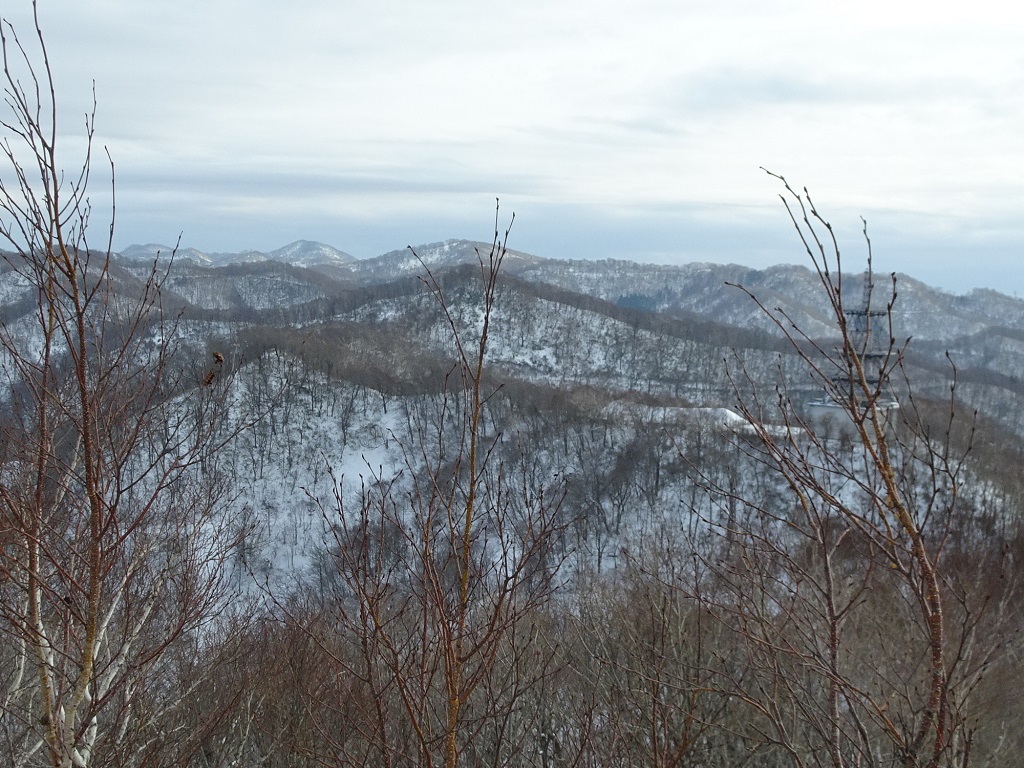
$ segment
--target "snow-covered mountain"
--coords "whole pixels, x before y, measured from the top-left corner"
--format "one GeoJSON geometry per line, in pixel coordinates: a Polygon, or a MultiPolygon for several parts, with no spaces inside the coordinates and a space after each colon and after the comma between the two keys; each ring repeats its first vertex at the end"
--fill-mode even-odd
{"type": "Polygon", "coordinates": [[[295,266],[310,267],[322,265],[344,265],[351,264],[357,261],[355,257],[332,246],[317,242],[304,240],[299,240],[268,253],[270,259],[291,264],[295,266]]]}
{"type": "Polygon", "coordinates": [[[132,244],[118,254],[123,261],[152,263],[154,259],[166,260],[173,254],[176,260],[190,260],[202,266],[222,266],[270,261],[276,261],[296,266],[311,268],[321,266],[335,266],[351,264],[356,261],[355,257],[327,244],[304,240],[299,240],[268,252],[249,250],[238,252],[217,252],[207,253],[194,248],[184,247],[176,248],[160,244],[132,244]]]}
{"type": "MultiPolygon", "coordinates": [[[[759,270],[733,264],[694,263],[681,265],[660,265],[611,260],[597,261],[572,261],[544,260],[520,272],[522,278],[572,290],[624,306],[660,313],[692,313],[726,324],[774,331],[774,325],[739,286],[751,292],[766,309],[780,308],[810,336],[827,336],[834,332],[834,322],[818,277],[810,268],[797,265],[778,265],[759,270]]],[[[998,327],[1024,330],[1024,301],[991,291],[976,290],[964,295],[955,295],[931,287],[907,275],[897,275],[897,298],[894,308],[894,328],[896,336],[940,341],[950,340],[998,327]]],[[[844,279],[844,299],[851,309],[860,305],[863,293],[863,274],[855,273],[844,279]]],[[[876,308],[884,309],[894,289],[887,274],[874,276],[876,308]]]]}
{"type": "MultiPolygon", "coordinates": [[[[810,335],[829,336],[834,330],[834,322],[817,274],[806,266],[786,264],[756,270],[742,265],[697,262],[677,265],[652,264],[620,260],[569,260],[541,257],[510,249],[503,265],[504,274],[600,299],[622,307],[657,313],[692,314],[723,324],[773,331],[774,327],[740,287],[751,292],[766,309],[781,308],[810,335]]],[[[897,335],[933,340],[948,340],[997,328],[1024,329],[1024,301],[990,290],[976,290],[956,296],[903,274],[897,276],[894,319],[897,335]]],[[[491,244],[464,240],[449,240],[397,250],[372,259],[353,261],[346,272],[356,284],[383,283],[422,273],[426,269],[442,271],[463,264],[476,264],[481,253],[486,257],[491,244]]],[[[856,271],[844,280],[844,299],[851,308],[860,304],[863,292],[863,275],[856,271]]],[[[894,288],[888,275],[875,275],[874,301],[883,309],[894,288]]]]}
{"type": "MultiPolygon", "coordinates": [[[[740,348],[747,363],[768,374],[779,351],[786,349],[777,328],[751,298],[733,284],[744,285],[769,311],[780,307],[812,337],[826,340],[836,332],[821,288],[811,270],[791,265],[756,271],[734,265],[695,264],[669,267],[618,262],[561,262],[511,252],[505,264],[505,287],[496,334],[495,359],[509,372],[530,381],[641,391],[694,398],[698,404],[713,407],[731,395],[721,362],[740,348]]],[[[199,319],[317,328],[335,320],[390,329],[394,336],[379,344],[394,345],[399,337],[413,349],[429,348],[446,335],[443,324],[423,327],[433,301],[417,278],[424,273],[475,275],[479,249],[485,254],[489,245],[463,241],[447,241],[409,249],[326,269],[312,269],[271,261],[211,267],[181,260],[163,285],[168,298],[176,295],[199,319]]],[[[945,385],[952,358],[962,385],[990,404],[998,419],[1024,431],[1024,411],[1014,404],[1024,392],[1024,353],[1024,302],[989,292],[952,296],[901,276],[894,316],[894,333],[900,340],[913,336],[909,360],[938,394],[945,385]]],[[[861,299],[862,275],[847,279],[848,297],[854,307],[861,299]]],[[[881,302],[889,286],[880,279],[876,290],[881,302]]],[[[395,370],[379,372],[383,378],[394,381],[395,370]]]]}
{"type": "MultiPolygon", "coordinates": [[[[505,257],[504,274],[603,300],[623,307],[664,314],[690,314],[728,325],[776,332],[775,326],[738,286],[744,287],[769,309],[780,308],[810,336],[827,336],[834,330],[831,312],[816,275],[805,266],[781,265],[756,270],[735,264],[694,263],[679,265],[646,264],[619,260],[586,261],[544,258],[511,249],[505,257]]],[[[268,252],[207,253],[183,246],[175,252],[179,265],[188,262],[205,267],[229,267],[273,261],[316,271],[346,287],[379,285],[465,264],[475,264],[490,251],[490,244],[460,238],[395,250],[371,259],[359,259],[324,243],[301,240],[268,252]]],[[[1003,328],[1024,332],[1024,301],[989,290],[976,290],[964,295],[952,295],[904,275],[897,276],[898,297],[894,315],[895,336],[946,343],[1003,328]]],[[[174,249],[161,244],[131,245],[119,255],[128,262],[151,264],[156,257],[167,258],[174,249]]],[[[863,276],[854,273],[845,280],[845,297],[851,305],[861,302],[863,276]]],[[[884,304],[892,293],[888,276],[876,276],[876,300],[884,304]]]]}
{"type": "Polygon", "coordinates": [[[123,249],[118,255],[125,262],[141,262],[151,264],[155,261],[163,263],[173,257],[177,261],[190,260],[198,264],[209,266],[214,264],[214,259],[209,255],[195,248],[170,246],[157,243],[133,244],[123,249]]]}

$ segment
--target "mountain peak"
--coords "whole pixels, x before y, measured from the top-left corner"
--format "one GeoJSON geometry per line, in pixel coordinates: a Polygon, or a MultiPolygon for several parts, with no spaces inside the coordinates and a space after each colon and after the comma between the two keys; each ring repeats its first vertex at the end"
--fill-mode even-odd
{"type": "Polygon", "coordinates": [[[165,262],[173,254],[176,260],[191,260],[203,266],[223,266],[228,264],[249,263],[274,260],[302,267],[308,267],[324,265],[338,266],[350,264],[358,260],[354,257],[328,244],[306,240],[298,240],[268,253],[250,249],[237,252],[207,253],[194,248],[174,247],[157,243],[139,244],[132,244],[120,251],[120,258],[133,262],[152,262],[155,258],[165,262]]]}
{"type": "Polygon", "coordinates": [[[269,258],[299,266],[307,267],[315,265],[329,264],[334,265],[349,264],[356,261],[356,258],[345,252],[326,244],[318,242],[305,240],[298,240],[268,253],[269,258]]]}
{"type": "Polygon", "coordinates": [[[213,259],[206,253],[194,248],[177,247],[156,243],[132,244],[121,250],[119,256],[126,261],[137,262],[152,262],[156,260],[164,262],[173,257],[176,261],[191,260],[202,265],[209,265],[213,263],[213,259]]]}

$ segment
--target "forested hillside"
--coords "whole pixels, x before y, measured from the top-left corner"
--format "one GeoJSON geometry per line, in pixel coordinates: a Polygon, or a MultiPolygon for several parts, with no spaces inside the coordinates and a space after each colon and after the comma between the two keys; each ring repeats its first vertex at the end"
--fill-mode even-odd
{"type": "MultiPolygon", "coordinates": [[[[97,708],[94,749],[135,765],[154,760],[204,765],[423,764],[455,757],[464,764],[606,765],[623,764],[773,765],[825,760],[830,751],[885,766],[921,732],[945,759],[1002,764],[1019,711],[1000,683],[1016,654],[1020,424],[992,403],[1017,403],[1017,381],[982,355],[961,371],[943,357],[937,340],[895,347],[885,386],[901,403],[884,438],[890,455],[881,466],[872,439],[811,421],[807,406],[831,385],[814,372],[842,341],[837,332],[789,341],[768,323],[632,306],[505,273],[500,242],[465,259],[362,284],[271,262],[210,268],[183,261],[158,276],[165,329],[175,340],[164,355],[177,380],[164,405],[173,420],[212,419],[197,466],[174,482],[211,499],[202,520],[218,550],[200,572],[217,612],[181,628],[117,709],[97,708]],[[929,711],[927,588],[913,534],[892,529],[885,473],[891,470],[943,593],[942,708],[929,711]],[[205,418],[190,405],[197,396],[214,409],[205,418]]],[[[18,371],[19,351],[39,344],[32,313],[40,298],[13,255],[4,274],[8,371],[18,371]]],[[[28,748],[33,689],[21,677],[7,704],[24,725],[10,733],[9,750],[28,748]]],[[[113,298],[139,292],[147,267],[113,263],[105,279],[113,298]]],[[[147,319],[139,340],[161,338],[147,319]]]]}

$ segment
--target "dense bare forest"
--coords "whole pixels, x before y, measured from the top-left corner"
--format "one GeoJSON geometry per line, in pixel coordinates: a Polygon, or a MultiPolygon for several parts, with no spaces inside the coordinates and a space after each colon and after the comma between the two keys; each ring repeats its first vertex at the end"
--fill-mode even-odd
{"type": "Polygon", "coordinates": [[[953,337],[917,344],[901,332],[899,281],[872,277],[868,235],[847,258],[808,195],[777,179],[796,245],[810,267],[815,298],[781,299],[737,278],[744,322],[681,311],[682,288],[635,285],[611,301],[548,266],[551,279],[527,278],[498,210],[493,240],[462,265],[437,264],[411,251],[412,267],[365,282],[272,262],[213,269],[164,257],[143,265],[112,253],[112,217],[94,225],[87,188],[94,169],[91,114],[86,121],[86,153],[69,167],[57,143],[55,88],[39,29],[23,37],[3,28],[7,107],[0,204],[6,246],[0,284],[0,751],[13,766],[712,766],[953,767],[1015,765],[1022,749],[1020,527],[1022,439],[1015,330],[984,326],[989,348],[953,337]]]}

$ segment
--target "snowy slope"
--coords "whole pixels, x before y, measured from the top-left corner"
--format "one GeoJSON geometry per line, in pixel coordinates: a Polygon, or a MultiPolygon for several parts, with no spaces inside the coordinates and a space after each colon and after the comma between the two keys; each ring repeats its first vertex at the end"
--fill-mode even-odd
{"type": "Polygon", "coordinates": [[[299,240],[272,251],[268,255],[271,259],[291,264],[296,266],[309,267],[320,265],[331,265],[336,266],[352,264],[357,261],[355,257],[329,245],[317,242],[303,240],[299,240]]]}

